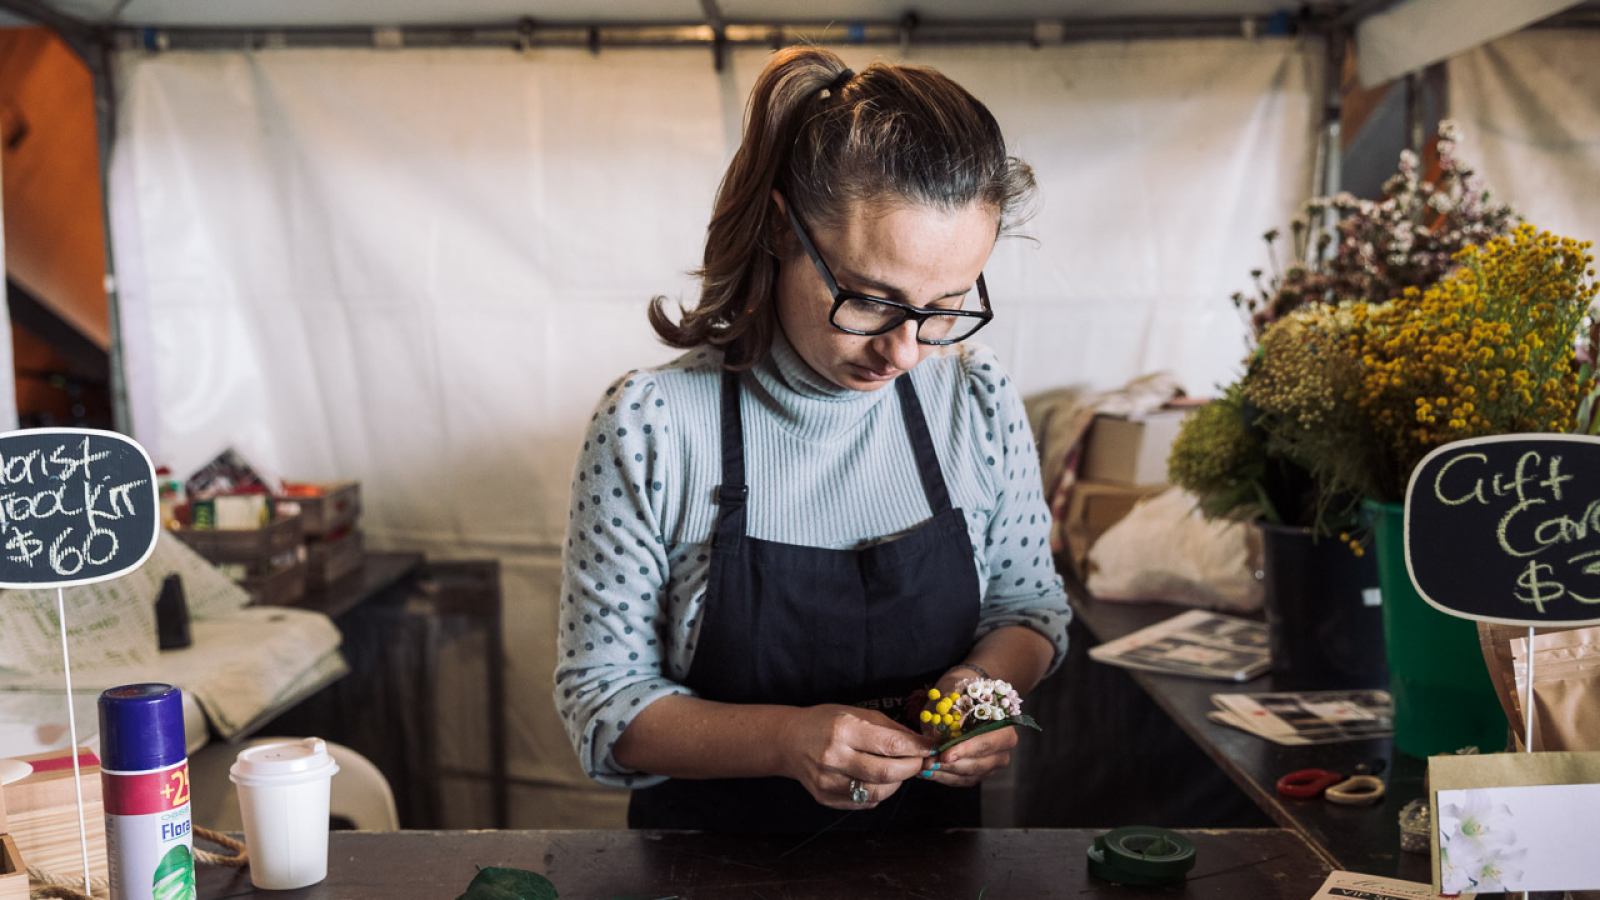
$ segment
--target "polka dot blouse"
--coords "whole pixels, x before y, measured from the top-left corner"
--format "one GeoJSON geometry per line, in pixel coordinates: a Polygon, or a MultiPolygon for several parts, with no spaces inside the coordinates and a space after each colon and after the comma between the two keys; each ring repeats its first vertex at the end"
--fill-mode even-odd
{"type": "MultiPolygon", "coordinates": [[[[575,472],[564,557],[554,701],[589,777],[605,785],[643,787],[664,780],[625,769],[615,762],[611,748],[636,713],[663,695],[694,693],[681,684],[693,658],[707,580],[720,471],[720,351],[696,350],[661,368],[629,372],[605,391],[590,423],[575,472]]],[[[856,392],[826,383],[800,359],[779,332],[768,360],[742,375],[742,409],[748,490],[747,533],[754,538],[815,547],[860,548],[907,533],[931,517],[894,389],[856,392]]],[[[1046,636],[1056,647],[1052,670],[1064,653],[1070,610],[1048,548],[1049,521],[1036,454],[1020,396],[988,348],[960,345],[924,361],[911,372],[954,505],[964,512],[983,595],[975,640],[1004,625],[1024,625],[1046,636]]]]}

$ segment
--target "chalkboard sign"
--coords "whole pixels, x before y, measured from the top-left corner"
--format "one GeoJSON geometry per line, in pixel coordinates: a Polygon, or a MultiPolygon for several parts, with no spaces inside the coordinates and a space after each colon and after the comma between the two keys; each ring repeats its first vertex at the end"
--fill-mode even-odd
{"type": "Polygon", "coordinates": [[[1452,443],[1430,453],[1412,474],[1405,503],[1405,549],[1412,580],[1427,603],[1456,617],[1518,625],[1600,625],[1600,439],[1574,435],[1526,434],[1481,438],[1452,443]]]}
{"type": "Polygon", "coordinates": [[[138,568],[152,552],[160,525],[156,479],[149,457],[140,445],[120,434],[96,430],[60,428],[24,430],[0,434],[0,587],[15,588],[81,585],[113,578],[138,568]]]}

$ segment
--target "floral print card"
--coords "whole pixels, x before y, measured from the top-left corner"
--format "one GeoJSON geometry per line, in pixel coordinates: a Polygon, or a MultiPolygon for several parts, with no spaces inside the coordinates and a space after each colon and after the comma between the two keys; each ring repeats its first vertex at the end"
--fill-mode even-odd
{"type": "Polygon", "coordinates": [[[1600,888],[1600,868],[1594,861],[1594,836],[1600,832],[1600,752],[1549,752],[1433,757],[1428,763],[1436,828],[1433,836],[1434,888],[1444,893],[1493,893],[1529,891],[1567,891],[1600,888]]]}

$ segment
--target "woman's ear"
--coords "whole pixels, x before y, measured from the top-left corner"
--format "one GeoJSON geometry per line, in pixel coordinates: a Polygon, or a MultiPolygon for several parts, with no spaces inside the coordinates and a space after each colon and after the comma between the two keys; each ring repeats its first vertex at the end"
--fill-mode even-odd
{"type": "Polygon", "coordinates": [[[787,260],[800,253],[799,243],[795,237],[787,215],[786,198],[774,188],[771,193],[772,201],[767,208],[765,223],[768,251],[781,260],[787,260]]]}

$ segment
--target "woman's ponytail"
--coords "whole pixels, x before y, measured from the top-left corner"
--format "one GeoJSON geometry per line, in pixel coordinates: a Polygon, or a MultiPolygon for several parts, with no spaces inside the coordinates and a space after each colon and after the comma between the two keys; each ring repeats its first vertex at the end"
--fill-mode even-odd
{"type": "Polygon", "coordinates": [[[781,217],[774,215],[773,190],[783,191],[788,159],[807,109],[822,100],[842,74],[849,71],[834,53],[815,47],[792,47],[779,52],[764,70],[751,93],[742,141],[720,184],[708,230],[702,267],[696,272],[702,283],[700,302],[674,323],[666,316],[664,296],[652,299],[648,313],[652,326],[667,344],[685,349],[706,343],[725,346],[729,363],[743,369],[764,357],[776,323],[775,298],[779,256],[788,246],[781,217]]]}

